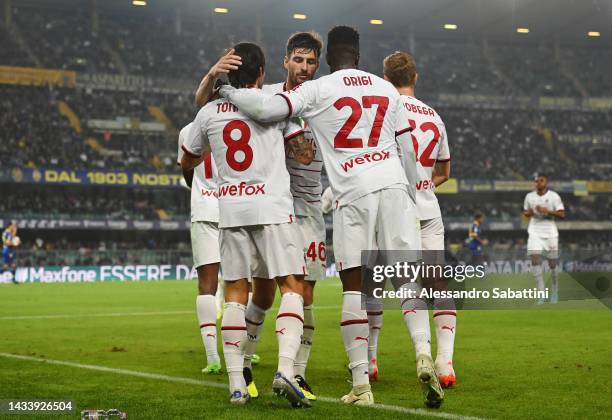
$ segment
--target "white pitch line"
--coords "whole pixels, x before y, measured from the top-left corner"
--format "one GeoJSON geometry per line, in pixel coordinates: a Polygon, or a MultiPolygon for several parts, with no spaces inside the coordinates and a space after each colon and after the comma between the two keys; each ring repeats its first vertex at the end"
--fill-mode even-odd
{"type": "MultiPolygon", "coordinates": [[[[98,313],[70,314],[58,314],[36,315],[26,315],[4,316],[0,316],[0,320],[34,320],[39,319],[43,320],[52,319],[86,318],[99,317],[118,317],[141,316],[181,315],[186,315],[195,313],[195,311],[155,311],[151,312],[120,312],[98,313]]],[[[315,310],[321,310],[340,309],[342,306],[315,306],[315,310]]],[[[273,311],[278,310],[278,307],[274,307],[269,310],[273,311]]]]}
{"type": "MultiPolygon", "coordinates": [[[[223,389],[227,389],[227,385],[213,382],[188,378],[171,376],[116,368],[57,360],[40,358],[9,353],[0,352],[0,357],[56,365],[65,366],[102,372],[111,373],[129,376],[192,385],[198,385],[211,388],[223,389]]],[[[373,406],[363,408],[410,414],[420,416],[446,419],[451,420],[483,420],[482,418],[437,411],[383,404],[376,404],[373,406]]],[[[340,400],[336,398],[322,396],[318,396],[318,400],[329,403],[341,404],[340,400]]]]}

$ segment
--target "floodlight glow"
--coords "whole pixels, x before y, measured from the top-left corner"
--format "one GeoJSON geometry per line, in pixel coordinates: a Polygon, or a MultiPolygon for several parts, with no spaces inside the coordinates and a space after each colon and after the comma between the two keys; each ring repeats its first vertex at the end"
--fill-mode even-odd
{"type": "Polygon", "coordinates": [[[516,31],[517,33],[526,34],[530,32],[531,31],[527,28],[524,28],[520,27],[516,29],[516,31]]]}
{"type": "Polygon", "coordinates": [[[146,6],[147,4],[146,0],[133,0],[132,3],[132,5],[137,6],[146,6]]]}
{"type": "Polygon", "coordinates": [[[445,24],[444,27],[444,29],[451,30],[455,30],[457,29],[457,25],[455,24],[445,24]]]}
{"type": "Polygon", "coordinates": [[[589,31],[587,35],[590,37],[600,37],[601,35],[599,31],[589,31]]]}
{"type": "Polygon", "coordinates": [[[375,25],[381,25],[383,24],[383,20],[377,19],[371,19],[370,22],[370,24],[375,25]]]}
{"type": "Polygon", "coordinates": [[[293,18],[297,20],[305,20],[307,19],[307,15],[298,13],[294,13],[296,14],[293,14],[293,18]]]}
{"type": "Polygon", "coordinates": [[[214,7],[214,12],[217,13],[225,14],[229,13],[229,9],[221,7],[216,7],[215,9],[214,7]]]}

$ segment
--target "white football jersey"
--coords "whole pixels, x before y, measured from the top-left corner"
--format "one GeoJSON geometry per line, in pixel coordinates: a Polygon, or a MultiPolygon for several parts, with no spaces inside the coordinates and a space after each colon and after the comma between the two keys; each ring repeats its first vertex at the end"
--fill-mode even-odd
{"type": "Polygon", "coordinates": [[[433,170],[436,162],[445,162],[450,160],[450,154],[447,135],[443,121],[434,109],[414,97],[402,95],[402,101],[408,116],[408,122],[411,128],[412,144],[400,143],[400,149],[412,147],[416,156],[417,162],[416,200],[418,215],[421,220],[427,220],[441,217],[441,212],[435,192],[435,186],[432,179],[433,170]]]}
{"type": "MultiPolygon", "coordinates": [[[[299,216],[316,216],[321,214],[321,200],[322,190],[321,175],[323,167],[323,161],[316,142],[309,126],[304,123],[304,137],[313,144],[315,154],[312,163],[308,165],[304,165],[298,162],[292,157],[288,155],[286,157],[286,164],[290,175],[291,191],[294,201],[295,214],[299,216]]],[[[285,82],[269,85],[265,85],[261,88],[264,92],[272,94],[280,93],[285,91],[285,82]]]]}
{"type": "MultiPolygon", "coordinates": [[[[205,157],[203,162],[194,169],[194,174],[191,189],[191,222],[204,221],[218,223],[219,219],[219,209],[217,195],[217,188],[215,180],[217,176],[217,169],[210,153],[205,157]]],[[[178,153],[177,162],[179,165],[184,153],[182,147],[194,122],[192,122],[179,131],[178,146],[178,153]]]]}
{"type": "Polygon", "coordinates": [[[220,213],[219,228],[258,225],[288,223],[293,221],[293,201],[290,190],[289,174],[285,165],[285,153],[284,140],[303,132],[299,124],[287,120],[282,122],[262,124],[254,122],[239,111],[237,107],[224,99],[218,99],[208,103],[198,113],[183,147],[186,152],[196,155],[201,154],[205,147],[210,145],[218,171],[217,186],[220,213]]]}
{"type": "Polygon", "coordinates": [[[392,185],[400,185],[405,188],[408,183],[398,155],[398,150],[395,138],[397,131],[408,129],[407,122],[400,118],[402,104],[399,94],[392,84],[377,76],[357,69],[344,69],[312,81],[308,81],[288,92],[280,93],[287,101],[291,109],[291,115],[304,118],[312,131],[320,149],[337,207],[347,204],[367,194],[392,185]]]}
{"type": "Polygon", "coordinates": [[[525,197],[523,209],[525,211],[532,209],[534,214],[530,219],[528,227],[528,235],[537,235],[543,237],[554,237],[558,236],[558,230],[555,222],[553,218],[549,216],[545,216],[536,211],[536,206],[544,207],[552,211],[564,210],[564,206],[560,197],[559,194],[551,190],[547,190],[543,195],[539,195],[536,191],[529,192],[525,197]]]}

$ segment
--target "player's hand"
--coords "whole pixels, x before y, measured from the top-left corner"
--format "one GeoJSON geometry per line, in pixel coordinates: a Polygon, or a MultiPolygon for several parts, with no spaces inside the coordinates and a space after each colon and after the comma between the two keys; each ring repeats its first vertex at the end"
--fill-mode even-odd
{"type": "Polygon", "coordinates": [[[242,63],[240,56],[234,54],[235,50],[231,48],[225,55],[221,57],[217,63],[210,69],[208,75],[214,79],[218,78],[220,75],[229,73],[229,71],[233,70],[237,70],[242,63]]]}
{"type": "Polygon", "coordinates": [[[536,206],[536,211],[540,214],[544,216],[546,216],[551,212],[546,207],[540,206],[536,206]]]}

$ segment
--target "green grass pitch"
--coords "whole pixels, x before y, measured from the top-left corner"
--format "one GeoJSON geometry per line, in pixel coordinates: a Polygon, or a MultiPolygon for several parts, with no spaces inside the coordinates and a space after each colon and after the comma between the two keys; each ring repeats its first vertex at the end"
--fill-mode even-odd
{"type": "MultiPolygon", "coordinates": [[[[379,348],[380,380],[372,385],[376,402],[385,405],[379,409],[347,407],[330,400],[319,401],[309,410],[291,410],[286,402],[272,397],[270,387],[276,364],[276,343],[273,314],[268,316],[259,348],[262,363],[254,369],[255,380],[263,396],[244,407],[229,406],[226,376],[204,376],[200,372],[205,360],[194,309],[196,288],[194,280],[131,283],[51,284],[0,285],[0,399],[69,399],[75,401],[77,410],[117,408],[128,413],[131,418],[240,418],[303,418],[307,417],[418,418],[436,417],[461,419],[465,417],[509,419],[542,418],[608,418],[612,412],[612,313],[607,310],[554,309],[465,311],[459,313],[455,357],[458,385],[446,393],[446,399],[440,410],[425,410],[415,376],[414,351],[399,311],[386,310],[379,348]],[[98,366],[179,378],[177,383],[160,377],[138,377],[114,371],[100,372],[98,366]],[[93,366],[89,368],[36,362],[47,359],[93,366]],[[10,357],[6,354],[29,356],[26,360],[10,357]]],[[[346,358],[339,330],[341,293],[340,282],[335,278],[318,284],[316,290],[316,332],[307,376],[317,395],[337,399],[349,390],[346,358]]],[[[8,418],[29,418],[9,414],[8,418]]]]}

